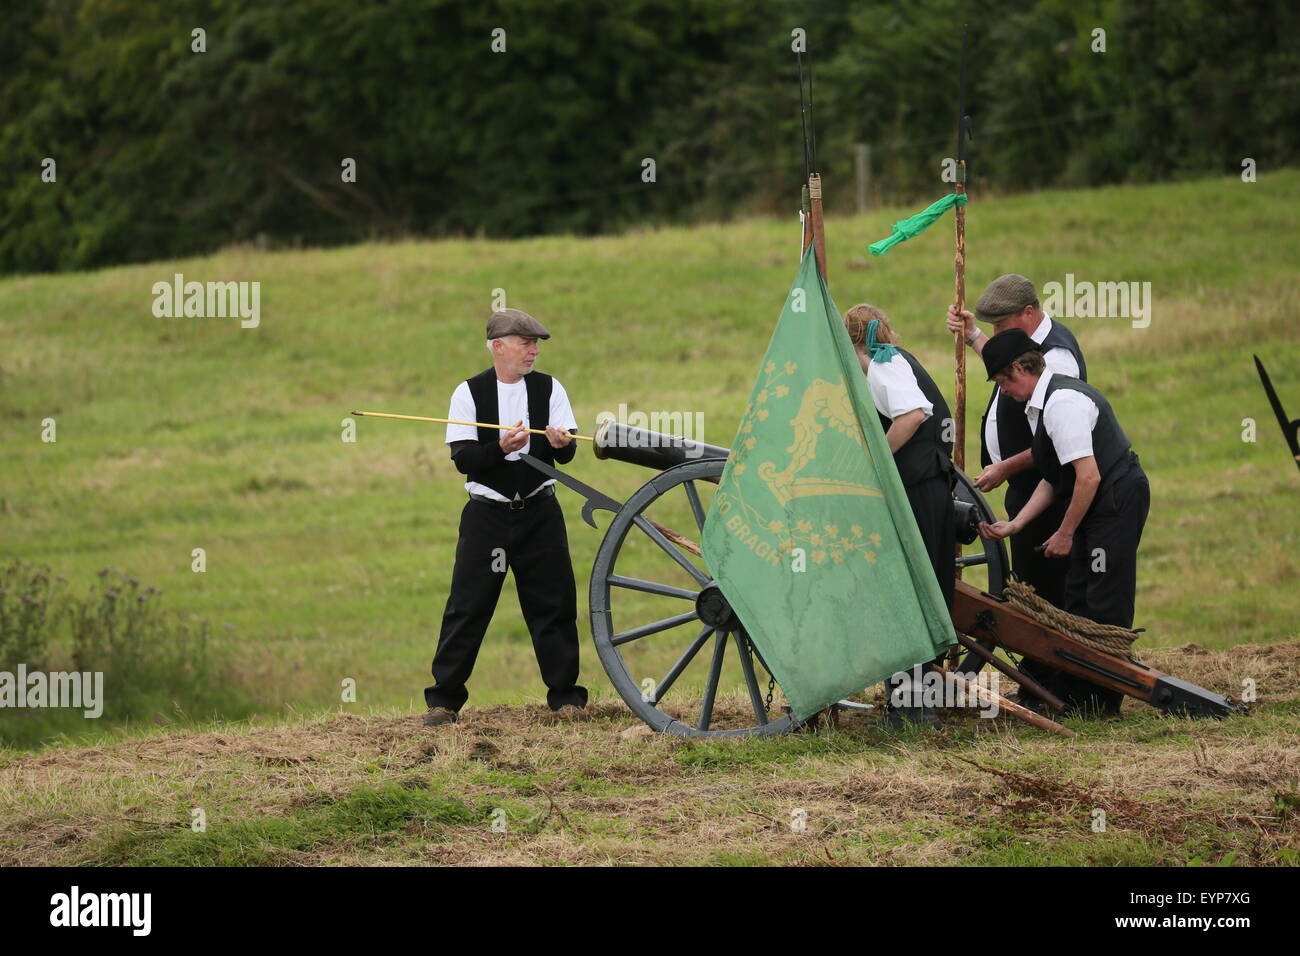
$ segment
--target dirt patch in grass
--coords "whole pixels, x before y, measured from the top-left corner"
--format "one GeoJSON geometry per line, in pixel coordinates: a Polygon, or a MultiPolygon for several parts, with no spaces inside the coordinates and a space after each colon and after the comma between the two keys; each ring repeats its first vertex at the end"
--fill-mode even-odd
{"type": "MultiPolygon", "coordinates": [[[[624,733],[640,724],[619,702],[601,701],[570,722],[541,707],[470,707],[459,724],[425,729],[419,715],[328,715],[270,727],[223,726],[205,732],[163,733],[98,746],[6,754],[0,768],[0,864],[513,864],[777,863],[793,865],[1009,863],[1185,864],[1191,862],[1300,863],[1300,721],[1294,675],[1300,672],[1300,642],[1211,652],[1190,646],[1151,652],[1150,664],[1234,697],[1249,676],[1261,692],[1253,715],[1220,721],[1173,719],[1133,702],[1119,720],[1070,723],[1079,736],[1067,741],[1010,721],[946,715],[939,730],[892,733],[873,715],[845,719],[839,726],[777,738],[707,741],[624,733]],[[207,830],[193,829],[195,810],[202,810],[207,830]],[[1098,809],[1105,813],[1105,829],[1093,829],[1098,809]]],[[[723,712],[744,713],[749,701],[741,696],[719,700],[723,712]]]]}

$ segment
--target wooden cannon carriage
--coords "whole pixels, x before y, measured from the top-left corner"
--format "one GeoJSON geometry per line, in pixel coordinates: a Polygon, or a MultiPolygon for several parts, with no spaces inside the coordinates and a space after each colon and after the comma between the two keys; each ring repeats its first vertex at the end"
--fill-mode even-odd
{"type": "MultiPolygon", "coordinates": [[[[726,737],[780,734],[800,724],[789,712],[774,712],[772,700],[775,681],[709,570],[695,541],[702,532],[713,489],[722,474],[730,450],[606,421],[595,435],[595,456],[639,465],[660,471],[622,503],[525,454],[523,460],[583,496],[582,517],[595,528],[594,510],[608,510],[614,515],[594,558],[589,587],[591,632],[605,672],[628,706],[654,730],[689,737],[726,737]],[[716,714],[719,691],[726,691],[727,673],[747,693],[750,715],[716,714]],[[684,706],[698,694],[681,679],[693,667],[703,683],[699,711],[684,706]]],[[[979,522],[996,520],[985,499],[959,469],[953,495],[963,553],[957,563],[965,570],[981,569],[986,578],[982,588],[958,580],[952,621],[967,652],[957,670],[968,675],[991,663],[1013,676],[1021,676],[994,651],[1032,659],[1121,692],[1172,714],[1223,717],[1242,709],[1236,702],[1127,657],[1107,654],[1010,606],[1002,597],[1010,570],[1003,542],[981,540],[975,532],[979,522]]],[[[845,700],[840,707],[865,707],[845,700]]]]}

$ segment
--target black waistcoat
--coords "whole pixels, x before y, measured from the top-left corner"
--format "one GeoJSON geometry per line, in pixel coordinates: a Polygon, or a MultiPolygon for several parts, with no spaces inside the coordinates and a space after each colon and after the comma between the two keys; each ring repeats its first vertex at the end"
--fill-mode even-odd
{"type": "MultiPolygon", "coordinates": [[[[952,426],[944,424],[951,421],[951,411],[935,383],[920,363],[908,352],[900,348],[899,352],[908,363],[925,398],[933,404],[932,415],[921,424],[913,435],[893,456],[904,486],[908,487],[938,475],[951,473],[952,438],[945,439],[945,433],[952,435],[952,426]]],[[[892,422],[888,417],[878,412],[882,428],[887,432],[892,422]]]]}
{"type": "MultiPolygon", "coordinates": [[[[507,498],[526,497],[547,480],[546,476],[522,461],[503,460],[496,465],[467,475],[470,480],[487,486],[507,498]]],[[[496,372],[492,367],[466,380],[475,406],[475,421],[510,425],[514,422],[500,422],[499,415],[496,372]]],[[[549,409],[553,378],[543,373],[534,370],[524,376],[528,409],[528,428],[544,429],[549,423],[549,409]]],[[[531,435],[527,453],[549,464],[554,462],[552,446],[544,435],[531,435]]],[[[479,427],[477,431],[479,443],[498,442],[504,433],[496,429],[479,427]]]]}
{"type": "MultiPolygon", "coordinates": [[[[981,463],[985,468],[993,462],[985,441],[985,431],[988,415],[993,406],[993,402],[997,402],[997,427],[999,448],[1003,461],[1032,447],[1034,437],[1025,414],[1025,404],[1003,395],[995,384],[989,403],[981,420],[981,463]]],[[[1077,340],[1069,329],[1054,318],[1052,328],[1041,344],[1044,353],[1054,348],[1064,348],[1072,354],[1079,367],[1079,380],[1087,382],[1086,364],[1077,340]]],[[[1008,485],[1030,494],[1042,476],[1036,468],[1029,468],[1008,478],[1008,485]]]]}
{"type": "MultiPolygon", "coordinates": [[[[1044,408],[1055,392],[1063,388],[1082,392],[1098,406],[1098,418],[1092,430],[1093,453],[1101,479],[1097,492],[1098,496],[1109,488],[1132,467],[1134,460],[1130,444],[1107,399],[1095,388],[1079,380],[1058,373],[1052,375],[1045,391],[1044,408]]],[[[1040,422],[1032,443],[1032,451],[1036,470],[1052,484],[1056,495],[1061,498],[1072,494],[1075,475],[1073,463],[1062,465],[1040,414],[1040,422]]]]}

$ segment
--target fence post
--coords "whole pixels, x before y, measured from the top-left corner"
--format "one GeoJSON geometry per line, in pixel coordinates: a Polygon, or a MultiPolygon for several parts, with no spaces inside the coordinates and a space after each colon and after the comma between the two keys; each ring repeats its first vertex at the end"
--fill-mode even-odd
{"type": "Polygon", "coordinates": [[[870,145],[863,143],[857,143],[854,148],[855,156],[856,188],[856,209],[859,214],[867,211],[870,176],[870,145]]]}

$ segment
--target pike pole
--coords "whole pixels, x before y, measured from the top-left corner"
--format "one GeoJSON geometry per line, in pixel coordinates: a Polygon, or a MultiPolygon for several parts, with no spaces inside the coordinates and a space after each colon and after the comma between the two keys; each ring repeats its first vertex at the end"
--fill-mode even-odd
{"type": "Polygon", "coordinates": [[[809,242],[813,244],[818,268],[823,282],[828,281],[826,267],[826,255],[823,214],[821,180],[820,173],[813,173],[809,176],[807,190],[809,198],[810,211],[806,220],[807,224],[805,232],[805,251],[809,242]]]}
{"type": "Polygon", "coordinates": [[[816,144],[812,58],[809,52],[807,88],[808,95],[805,103],[802,55],[800,51],[797,62],[798,70],[806,181],[803,191],[804,228],[803,251],[806,252],[809,244],[813,245],[817,266],[823,282],[827,281],[822,195],[822,186],[816,154],[816,144]]]}
{"type": "MultiPolygon", "coordinates": [[[[967,166],[965,154],[965,143],[971,132],[970,119],[966,112],[968,30],[964,27],[959,74],[959,106],[957,120],[957,160],[953,193],[960,196],[966,192],[967,166]]],[[[960,330],[955,337],[955,355],[956,365],[954,462],[959,469],[965,470],[966,351],[965,335],[960,330]]],[[[959,314],[965,308],[965,209],[963,204],[955,207],[955,301],[959,314]]]]}
{"type": "MultiPolygon", "coordinates": [[[[955,334],[955,372],[956,376],[954,402],[954,463],[958,469],[965,471],[966,405],[966,347],[964,327],[955,334]]],[[[957,121],[957,161],[955,175],[954,194],[960,196],[965,193],[967,177],[965,143],[971,132],[970,117],[966,113],[968,29],[964,26],[959,71],[959,99],[957,121]]],[[[955,254],[954,261],[955,303],[959,314],[965,309],[965,205],[955,205],[955,254]]],[[[955,573],[958,580],[962,578],[962,568],[959,563],[955,573]]],[[[957,555],[961,557],[962,545],[957,544],[957,555]]]]}
{"type": "MultiPolygon", "coordinates": [[[[955,427],[953,461],[958,469],[965,470],[966,350],[967,346],[963,332],[959,330],[955,337],[955,363],[956,373],[954,423],[955,427]]],[[[955,302],[959,313],[965,309],[965,213],[964,206],[956,206],[955,211],[955,302]]],[[[954,192],[959,195],[965,191],[964,182],[958,181],[954,187],[954,192]]],[[[964,163],[958,162],[958,176],[964,176],[964,163]]]]}
{"type": "MultiPolygon", "coordinates": [[[[350,414],[355,416],[383,418],[436,423],[455,424],[508,431],[513,430],[516,426],[499,424],[456,420],[441,418],[354,410],[350,414]]],[[[541,429],[528,428],[523,430],[531,434],[546,435],[546,431],[541,429]]],[[[581,440],[594,441],[594,437],[572,434],[571,438],[581,440]]]]}

